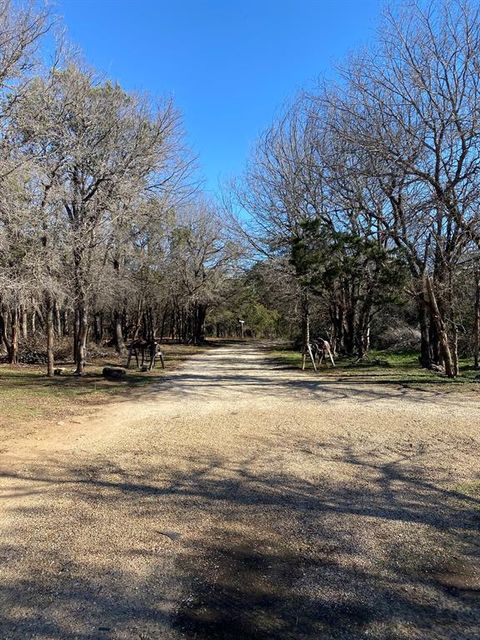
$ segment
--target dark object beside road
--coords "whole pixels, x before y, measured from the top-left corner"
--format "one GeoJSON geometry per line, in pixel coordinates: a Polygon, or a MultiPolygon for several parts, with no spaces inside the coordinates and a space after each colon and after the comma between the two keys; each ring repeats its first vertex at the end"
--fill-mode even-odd
{"type": "Polygon", "coordinates": [[[115,380],[122,379],[126,377],[126,371],[124,368],[116,367],[104,367],[102,373],[103,377],[115,380]]]}

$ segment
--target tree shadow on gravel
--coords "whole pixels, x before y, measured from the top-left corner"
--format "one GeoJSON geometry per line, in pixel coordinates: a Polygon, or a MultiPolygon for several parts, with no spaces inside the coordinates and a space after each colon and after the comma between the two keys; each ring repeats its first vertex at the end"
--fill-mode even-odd
{"type": "Polygon", "coordinates": [[[379,381],[375,380],[349,380],[315,379],[306,376],[298,377],[293,371],[280,378],[274,371],[265,370],[257,374],[253,369],[235,370],[230,373],[220,366],[216,368],[210,367],[207,373],[181,372],[166,378],[154,386],[147,389],[143,397],[146,399],[153,394],[165,401],[179,400],[223,400],[226,391],[237,399],[267,401],[271,399],[288,402],[297,402],[301,399],[329,404],[339,400],[347,400],[361,404],[400,399],[408,403],[430,403],[438,398],[444,399],[450,406],[464,406],[465,397],[446,396],[442,388],[414,390],[402,386],[404,381],[398,380],[379,381]]]}
{"type": "Polygon", "coordinates": [[[200,640],[241,639],[250,640],[268,638],[316,638],[326,631],[344,632],[348,629],[359,631],[375,618],[375,612],[367,602],[362,602],[357,598],[348,598],[343,602],[336,602],[306,594],[297,585],[306,570],[316,569],[324,571],[332,561],[315,558],[281,545],[272,546],[272,540],[234,535],[224,536],[222,541],[210,545],[202,550],[203,557],[208,558],[208,564],[203,571],[193,560],[183,562],[183,567],[187,569],[189,595],[178,610],[173,624],[189,637],[200,640]]]}
{"type": "Polygon", "coordinates": [[[353,640],[405,640],[431,638],[470,640],[476,637],[480,608],[478,582],[458,579],[461,565],[464,576],[479,559],[479,498],[438,482],[426,466],[423,452],[379,456],[339,443],[303,451],[306,460],[339,465],[355,474],[355,481],[340,481],[325,470],[307,478],[288,472],[263,471],[261,454],[246,456],[239,462],[223,457],[185,457],[180,469],[166,458],[137,468],[118,462],[101,460],[75,464],[53,459],[26,470],[2,472],[10,497],[18,491],[11,528],[5,532],[0,555],[7,577],[2,580],[0,637],[14,640],[34,637],[38,640],[160,638],[208,640],[300,639],[353,640]],[[91,530],[93,549],[84,548],[84,558],[70,549],[75,537],[72,526],[91,530]],[[21,503],[35,490],[44,496],[40,507],[21,503]],[[110,528],[124,530],[124,535],[110,536],[110,528]]]}
{"type": "MultiPolygon", "coordinates": [[[[303,372],[298,369],[285,368],[265,352],[262,358],[258,358],[259,347],[247,344],[236,346],[233,352],[227,346],[192,356],[186,369],[160,371],[161,375],[141,374],[131,369],[124,381],[116,382],[102,380],[99,389],[107,393],[112,390],[114,402],[148,401],[187,401],[231,399],[232,395],[241,400],[267,400],[271,398],[288,402],[296,402],[300,399],[330,404],[340,400],[346,400],[364,404],[394,399],[414,403],[426,403],[434,401],[438,398],[445,399],[449,406],[462,406],[466,398],[454,394],[447,395],[443,388],[445,381],[415,379],[416,389],[405,387],[413,382],[407,378],[380,378],[373,376],[335,377],[316,374],[310,370],[303,372]]],[[[95,406],[95,394],[91,391],[98,381],[98,376],[92,375],[79,380],[74,378],[42,379],[35,378],[32,383],[35,388],[62,386],[72,387],[78,397],[85,395],[91,405],[95,406]]],[[[97,406],[105,405],[106,399],[102,396],[98,401],[97,406]]]]}

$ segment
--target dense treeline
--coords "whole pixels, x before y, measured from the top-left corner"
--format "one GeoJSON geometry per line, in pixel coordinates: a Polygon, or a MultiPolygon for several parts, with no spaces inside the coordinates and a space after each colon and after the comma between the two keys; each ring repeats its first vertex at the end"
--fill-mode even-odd
{"type": "Polygon", "coordinates": [[[458,374],[459,347],[474,358],[478,367],[480,310],[480,119],[480,22],[478,5],[460,1],[429,4],[427,8],[410,4],[404,10],[386,16],[374,47],[351,57],[341,70],[341,81],[301,94],[291,107],[261,138],[243,180],[234,186],[238,202],[251,214],[251,224],[243,231],[257,251],[277,268],[279,289],[291,291],[290,307],[297,303],[305,334],[311,318],[339,352],[364,358],[372,341],[372,331],[393,314],[396,323],[416,321],[420,331],[420,362],[423,367],[442,367],[450,378],[458,374]]]}
{"type": "Polygon", "coordinates": [[[364,359],[372,345],[418,346],[420,365],[457,375],[460,355],[472,356],[478,368],[480,348],[480,20],[478,7],[462,0],[409,7],[385,18],[373,47],[349,58],[340,71],[340,80],[301,94],[261,138],[243,176],[225,196],[222,208],[200,195],[194,160],[186,145],[180,117],[171,100],[157,102],[130,93],[84,66],[77,57],[60,53],[48,67],[36,58],[38,43],[49,27],[49,15],[0,0],[0,342],[10,363],[18,362],[25,347],[45,353],[51,376],[56,350],[68,350],[80,375],[84,370],[89,342],[108,344],[124,355],[128,341],[170,338],[198,343],[208,334],[223,337],[245,332],[245,336],[307,338],[310,332],[328,339],[337,353],[364,359]],[[226,209],[241,209],[236,237],[226,225],[226,209]],[[251,251],[246,263],[245,239],[251,251]]]}
{"type": "Polygon", "coordinates": [[[43,68],[35,58],[36,45],[50,23],[48,15],[12,6],[7,0],[0,1],[1,156],[0,259],[0,335],[10,363],[18,362],[21,344],[40,342],[40,352],[46,348],[49,375],[53,374],[55,345],[69,339],[78,375],[84,372],[89,340],[113,345],[123,354],[127,340],[169,337],[197,342],[203,339],[206,311],[216,301],[237,252],[223,230],[213,205],[202,197],[195,183],[194,160],[186,147],[179,115],[170,100],[156,104],[144,97],[127,93],[117,84],[101,78],[73,57],[59,54],[50,68],[43,68]]]}

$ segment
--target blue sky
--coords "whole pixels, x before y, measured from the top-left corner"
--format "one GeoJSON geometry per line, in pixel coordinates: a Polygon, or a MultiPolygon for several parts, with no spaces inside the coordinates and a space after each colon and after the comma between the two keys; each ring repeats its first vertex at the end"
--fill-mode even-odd
{"type": "Polygon", "coordinates": [[[378,0],[190,0],[57,0],[55,11],[62,16],[70,39],[80,47],[89,63],[128,89],[146,91],[155,96],[172,96],[183,115],[189,142],[198,155],[207,190],[215,191],[219,180],[241,172],[255,139],[281,109],[283,104],[302,87],[310,85],[320,76],[332,76],[335,63],[351,50],[373,38],[382,3],[378,0]]]}

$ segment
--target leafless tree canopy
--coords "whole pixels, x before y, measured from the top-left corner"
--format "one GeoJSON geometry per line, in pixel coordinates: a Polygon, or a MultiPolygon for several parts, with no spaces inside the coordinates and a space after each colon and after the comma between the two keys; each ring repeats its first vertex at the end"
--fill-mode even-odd
{"type": "Polygon", "coordinates": [[[248,211],[253,222],[244,232],[258,251],[289,266],[282,276],[296,280],[296,296],[303,299],[304,316],[313,304],[320,328],[332,340],[337,350],[364,356],[369,349],[371,329],[385,311],[413,305],[421,335],[421,365],[444,367],[449,377],[458,374],[458,345],[478,359],[479,308],[478,303],[478,254],[480,243],[479,191],[480,147],[479,113],[480,21],[478,5],[460,1],[409,5],[395,13],[386,12],[374,46],[352,57],[340,68],[341,79],[336,85],[324,84],[299,96],[283,116],[261,138],[243,180],[235,184],[236,203],[248,211]]]}
{"type": "Polygon", "coordinates": [[[321,83],[313,90],[302,92],[260,138],[243,176],[234,181],[221,206],[199,194],[195,162],[186,145],[180,116],[173,103],[132,94],[83,65],[75,56],[59,54],[48,69],[37,59],[37,43],[52,21],[45,11],[0,1],[0,252],[0,334],[10,362],[18,361],[22,341],[45,339],[49,373],[53,371],[54,344],[70,340],[78,375],[84,371],[89,342],[109,342],[122,354],[129,339],[165,337],[199,342],[207,331],[222,335],[238,331],[240,318],[252,335],[309,335],[310,328],[332,344],[334,352],[361,358],[367,357],[371,344],[396,331],[418,341],[421,366],[443,368],[448,376],[457,376],[460,355],[473,356],[478,367],[480,340],[480,128],[480,17],[478,4],[459,1],[411,4],[385,15],[373,46],[351,56],[340,68],[338,83],[321,83]]]}
{"type": "Polygon", "coordinates": [[[110,342],[123,353],[126,339],[168,337],[197,341],[204,337],[206,309],[217,300],[235,253],[219,221],[214,205],[199,197],[195,161],[186,144],[181,118],[171,100],[152,101],[148,97],[130,94],[80,63],[75,56],[58,54],[52,67],[43,69],[36,55],[38,41],[50,23],[49,17],[29,7],[20,8],[5,2],[0,3],[0,73],[2,108],[0,227],[0,334],[10,362],[18,361],[21,343],[46,339],[49,375],[53,373],[55,340],[71,339],[77,374],[83,374],[90,341],[110,342]]]}

